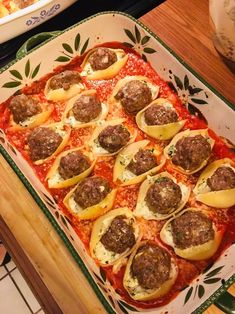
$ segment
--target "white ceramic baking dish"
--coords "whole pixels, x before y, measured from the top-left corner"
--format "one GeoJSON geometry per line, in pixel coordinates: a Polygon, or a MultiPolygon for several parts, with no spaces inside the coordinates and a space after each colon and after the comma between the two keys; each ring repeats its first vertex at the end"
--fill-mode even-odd
{"type": "Polygon", "coordinates": [[[23,33],[28,31],[37,26],[43,23],[65,9],[77,0],[39,0],[38,2],[25,8],[11,14],[7,16],[0,18],[0,44],[23,33]]]}
{"type": "MultiPolygon", "coordinates": [[[[220,95],[191,69],[178,57],[154,34],[141,23],[128,15],[116,12],[104,12],[91,17],[56,35],[30,52],[26,52],[29,46],[29,42],[22,48],[16,60],[0,70],[1,103],[26,84],[28,84],[50,72],[55,68],[70,61],[75,56],[82,54],[88,49],[103,42],[118,41],[132,47],[141,54],[144,59],[149,61],[162,78],[168,81],[170,85],[174,88],[192,115],[199,114],[205,117],[210,127],[218,133],[216,134],[235,142],[235,113],[233,105],[227,101],[220,95]]],[[[201,313],[223,293],[235,280],[234,270],[235,252],[235,244],[225,251],[215,263],[182,291],[178,295],[173,301],[161,308],[145,310],[137,309],[123,301],[121,297],[114,290],[109,282],[105,277],[104,272],[98,267],[87,253],[83,244],[52,197],[17,150],[9,143],[3,131],[0,130],[0,151],[12,167],[60,235],[103,304],[108,313],[135,313],[135,312],[152,314],[163,313],[177,314],[188,313],[201,313]]],[[[32,40],[37,40],[37,36],[32,40]]]]}

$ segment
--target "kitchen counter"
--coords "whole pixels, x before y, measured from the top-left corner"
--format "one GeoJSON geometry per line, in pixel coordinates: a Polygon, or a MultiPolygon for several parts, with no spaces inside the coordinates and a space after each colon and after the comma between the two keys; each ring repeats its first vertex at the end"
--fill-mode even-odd
{"type": "MultiPolygon", "coordinates": [[[[56,314],[63,313],[80,314],[93,313],[98,314],[105,313],[105,311],[71,255],[54,229],[30,195],[24,186],[2,156],[0,156],[0,183],[1,189],[0,218],[0,237],[6,245],[14,260],[38,298],[45,312],[56,314]]],[[[207,0],[194,1],[178,0],[168,0],[139,19],[154,32],[171,48],[227,99],[235,104],[235,77],[221,60],[214,48],[207,30],[209,25],[207,0]]],[[[210,314],[216,314],[223,313],[212,305],[205,313],[210,314]]],[[[228,290],[235,295],[235,285],[228,290]]]]}

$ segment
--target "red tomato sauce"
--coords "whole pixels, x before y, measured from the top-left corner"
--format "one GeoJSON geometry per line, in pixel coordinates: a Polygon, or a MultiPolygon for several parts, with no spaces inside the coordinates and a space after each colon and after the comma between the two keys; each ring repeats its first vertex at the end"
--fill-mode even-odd
{"type": "MultiPolygon", "coordinates": [[[[176,259],[179,269],[179,275],[173,287],[168,294],[160,298],[149,301],[134,301],[128,294],[122,284],[125,267],[122,267],[118,273],[114,274],[111,267],[104,268],[105,273],[116,291],[127,301],[132,304],[142,308],[149,308],[161,306],[166,304],[171,300],[185,287],[193,280],[212,262],[218,258],[231,243],[235,241],[235,207],[226,210],[219,210],[211,209],[216,224],[224,233],[223,239],[219,249],[215,255],[210,259],[206,261],[195,262],[185,260],[176,256],[172,248],[165,246],[172,256],[176,259]]],[[[205,121],[201,120],[197,117],[190,114],[177,96],[171,89],[165,81],[161,79],[149,63],[147,63],[135,52],[119,43],[114,42],[101,45],[113,48],[123,48],[128,54],[128,60],[126,64],[114,78],[108,80],[92,81],[83,77],[83,82],[88,89],[96,89],[99,97],[101,101],[106,102],[117,82],[121,79],[128,75],[140,75],[148,77],[152,82],[160,86],[160,93],[159,97],[169,98],[177,111],[180,118],[187,120],[184,128],[196,129],[207,128],[205,121]]],[[[8,107],[11,97],[1,105],[0,110],[1,119],[0,126],[5,132],[8,139],[15,148],[19,150],[34,170],[36,174],[41,181],[50,192],[59,207],[65,214],[70,221],[74,229],[84,244],[89,254],[89,242],[93,221],[80,221],[72,214],[67,210],[63,203],[63,200],[67,193],[75,187],[56,189],[49,189],[46,180],[46,176],[55,158],[38,166],[32,163],[28,154],[27,137],[32,130],[26,130],[14,132],[8,131],[10,120],[10,112],[8,107]]],[[[113,188],[118,188],[117,194],[113,208],[128,206],[132,211],[136,206],[139,188],[140,184],[123,187],[117,187],[113,182],[113,168],[116,157],[99,157],[95,166],[92,174],[105,177],[113,188]]],[[[72,62],[65,66],[56,68],[54,72],[35,82],[30,86],[25,87],[22,91],[26,94],[36,94],[43,100],[45,100],[44,90],[46,82],[52,75],[66,69],[81,71],[81,64],[85,56],[75,58],[72,62]]],[[[216,140],[210,161],[217,159],[228,157],[235,161],[235,154],[213,131],[209,130],[211,136],[216,140]]],[[[85,145],[92,134],[92,128],[76,129],[72,130],[69,142],[64,150],[85,145]]],[[[139,223],[144,232],[144,239],[149,239],[160,242],[159,233],[164,223],[161,221],[147,221],[140,219],[139,223]]],[[[129,116],[123,111],[118,115],[125,118],[128,127],[137,130],[137,140],[149,139],[151,145],[156,145],[162,150],[168,143],[152,139],[137,128],[134,118],[129,116]]],[[[168,161],[162,170],[168,171],[178,179],[192,187],[196,183],[201,171],[193,175],[187,176],[179,173],[171,167],[168,161]]],[[[58,103],[51,102],[54,107],[52,114],[47,123],[59,122],[65,108],[65,103],[58,102],[58,103]]],[[[186,206],[190,206],[203,207],[191,197],[186,206]]],[[[114,118],[111,109],[107,118],[110,119],[114,118]]]]}

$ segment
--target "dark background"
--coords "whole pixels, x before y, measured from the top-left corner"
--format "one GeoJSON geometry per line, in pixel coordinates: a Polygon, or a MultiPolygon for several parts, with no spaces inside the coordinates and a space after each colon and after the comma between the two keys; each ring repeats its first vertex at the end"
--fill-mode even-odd
{"type": "Polygon", "coordinates": [[[41,32],[57,30],[62,30],[72,25],[85,18],[98,12],[110,10],[115,10],[125,12],[137,18],[143,15],[164,1],[165,0],[79,0],[61,13],[44,23],[28,32],[6,42],[0,45],[0,67],[4,66],[8,62],[15,58],[15,53],[27,39],[36,34],[41,32]]]}

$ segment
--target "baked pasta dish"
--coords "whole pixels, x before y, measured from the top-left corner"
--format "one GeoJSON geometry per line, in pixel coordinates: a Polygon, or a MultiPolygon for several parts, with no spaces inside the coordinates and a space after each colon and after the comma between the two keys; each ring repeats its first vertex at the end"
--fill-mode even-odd
{"type": "Polygon", "coordinates": [[[13,13],[17,11],[25,8],[39,1],[40,0],[0,0],[0,18],[8,15],[13,13]]]}
{"type": "Polygon", "coordinates": [[[221,255],[223,251],[235,241],[235,155],[232,149],[206,125],[205,121],[191,115],[173,90],[136,51],[114,41],[95,47],[82,56],[74,58],[69,64],[59,68],[13,95],[1,105],[1,126],[11,144],[19,151],[48,190],[82,241],[87,252],[102,269],[117,293],[127,302],[140,308],[154,308],[168,303],[185,287],[221,255]]]}

